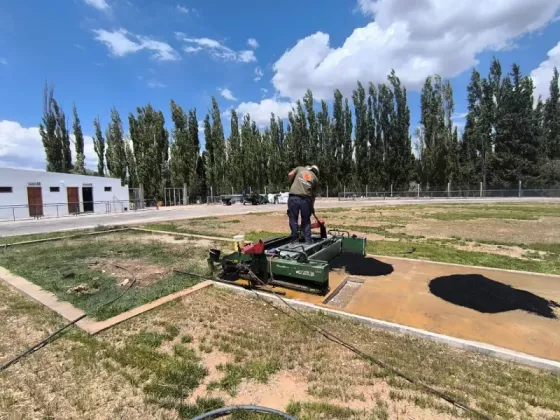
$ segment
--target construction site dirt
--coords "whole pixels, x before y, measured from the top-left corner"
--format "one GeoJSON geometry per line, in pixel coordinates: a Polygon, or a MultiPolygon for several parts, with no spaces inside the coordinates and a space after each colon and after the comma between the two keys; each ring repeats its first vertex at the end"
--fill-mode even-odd
{"type": "MultiPolygon", "coordinates": [[[[384,257],[344,257],[345,266],[335,260],[337,267],[330,273],[330,285],[332,291],[350,275],[363,279],[364,283],[357,290],[345,307],[335,309],[355,314],[417,328],[458,338],[480,342],[544,358],[560,361],[560,313],[558,305],[560,301],[560,277],[451,265],[384,257]],[[454,298],[436,295],[430,289],[430,282],[448,276],[449,288],[457,290],[454,298]],[[501,299],[497,299],[488,288],[488,284],[494,284],[499,288],[501,299]],[[370,272],[355,269],[371,266],[370,272]],[[471,302],[471,308],[461,304],[466,301],[471,302]],[[522,296],[517,298],[518,307],[514,301],[516,294],[522,296]],[[352,269],[346,272],[345,265],[352,269]],[[529,305],[540,301],[540,305],[529,305]],[[532,294],[532,300],[526,300],[532,294]]],[[[286,297],[328,307],[325,297],[312,295],[285,289],[286,297]]]]}

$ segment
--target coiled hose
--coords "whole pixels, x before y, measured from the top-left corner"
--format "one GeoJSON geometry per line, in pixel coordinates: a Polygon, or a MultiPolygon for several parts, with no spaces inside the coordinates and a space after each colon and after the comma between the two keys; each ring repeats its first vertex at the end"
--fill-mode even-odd
{"type": "Polygon", "coordinates": [[[232,406],[224,407],[202,414],[192,419],[193,420],[200,420],[213,419],[220,418],[235,412],[244,411],[259,413],[264,414],[273,414],[277,416],[282,419],[289,420],[298,420],[293,417],[287,414],[274,409],[264,407],[248,405],[238,405],[232,406]]]}

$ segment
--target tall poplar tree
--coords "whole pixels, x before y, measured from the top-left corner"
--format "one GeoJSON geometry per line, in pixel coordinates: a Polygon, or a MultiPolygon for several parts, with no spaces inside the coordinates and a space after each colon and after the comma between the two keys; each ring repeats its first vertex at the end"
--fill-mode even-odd
{"type": "Polygon", "coordinates": [[[95,130],[95,134],[93,138],[94,147],[94,151],[96,152],[98,158],[98,162],[97,175],[100,176],[104,176],[105,162],[105,140],[102,133],[101,125],[99,117],[96,117],[93,122],[95,130]]]}

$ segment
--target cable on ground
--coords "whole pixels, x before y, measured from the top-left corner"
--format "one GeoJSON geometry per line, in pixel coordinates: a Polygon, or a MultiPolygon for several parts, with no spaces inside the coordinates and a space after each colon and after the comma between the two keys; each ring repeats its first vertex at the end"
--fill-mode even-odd
{"type": "Polygon", "coordinates": [[[223,417],[230,414],[241,411],[252,412],[263,414],[273,414],[283,419],[288,420],[296,420],[295,418],[285,413],[281,412],[277,410],[264,407],[247,405],[238,405],[236,406],[232,406],[224,407],[205,413],[194,418],[191,420],[200,420],[213,419],[223,417]]]}
{"type": "MultiPolygon", "coordinates": [[[[49,344],[51,342],[59,335],[67,329],[75,324],[87,316],[85,313],[84,314],[72,321],[66,324],[54,332],[44,339],[35,344],[22,353],[13,358],[1,366],[0,367],[0,373],[4,371],[11,366],[23,358],[28,356],[49,344]]],[[[137,280],[136,276],[129,270],[124,267],[112,263],[108,263],[114,266],[129,272],[133,280],[123,292],[104,304],[100,305],[98,309],[106,307],[112,304],[124,296],[135,284],[137,280]]]]}

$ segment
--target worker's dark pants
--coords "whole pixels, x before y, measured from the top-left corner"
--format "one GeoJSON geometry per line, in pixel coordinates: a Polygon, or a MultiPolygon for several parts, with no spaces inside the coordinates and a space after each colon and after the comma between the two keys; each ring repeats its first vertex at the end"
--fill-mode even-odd
{"type": "Polygon", "coordinates": [[[288,203],[288,212],[291,235],[294,239],[298,237],[298,218],[301,213],[301,227],[304,233],[306,243],[312,243],[311,236],[311,218],[312,208],[311,210],[312,203],[310,198],[303,198],[299,196],[289,196],[288,203]]]}

